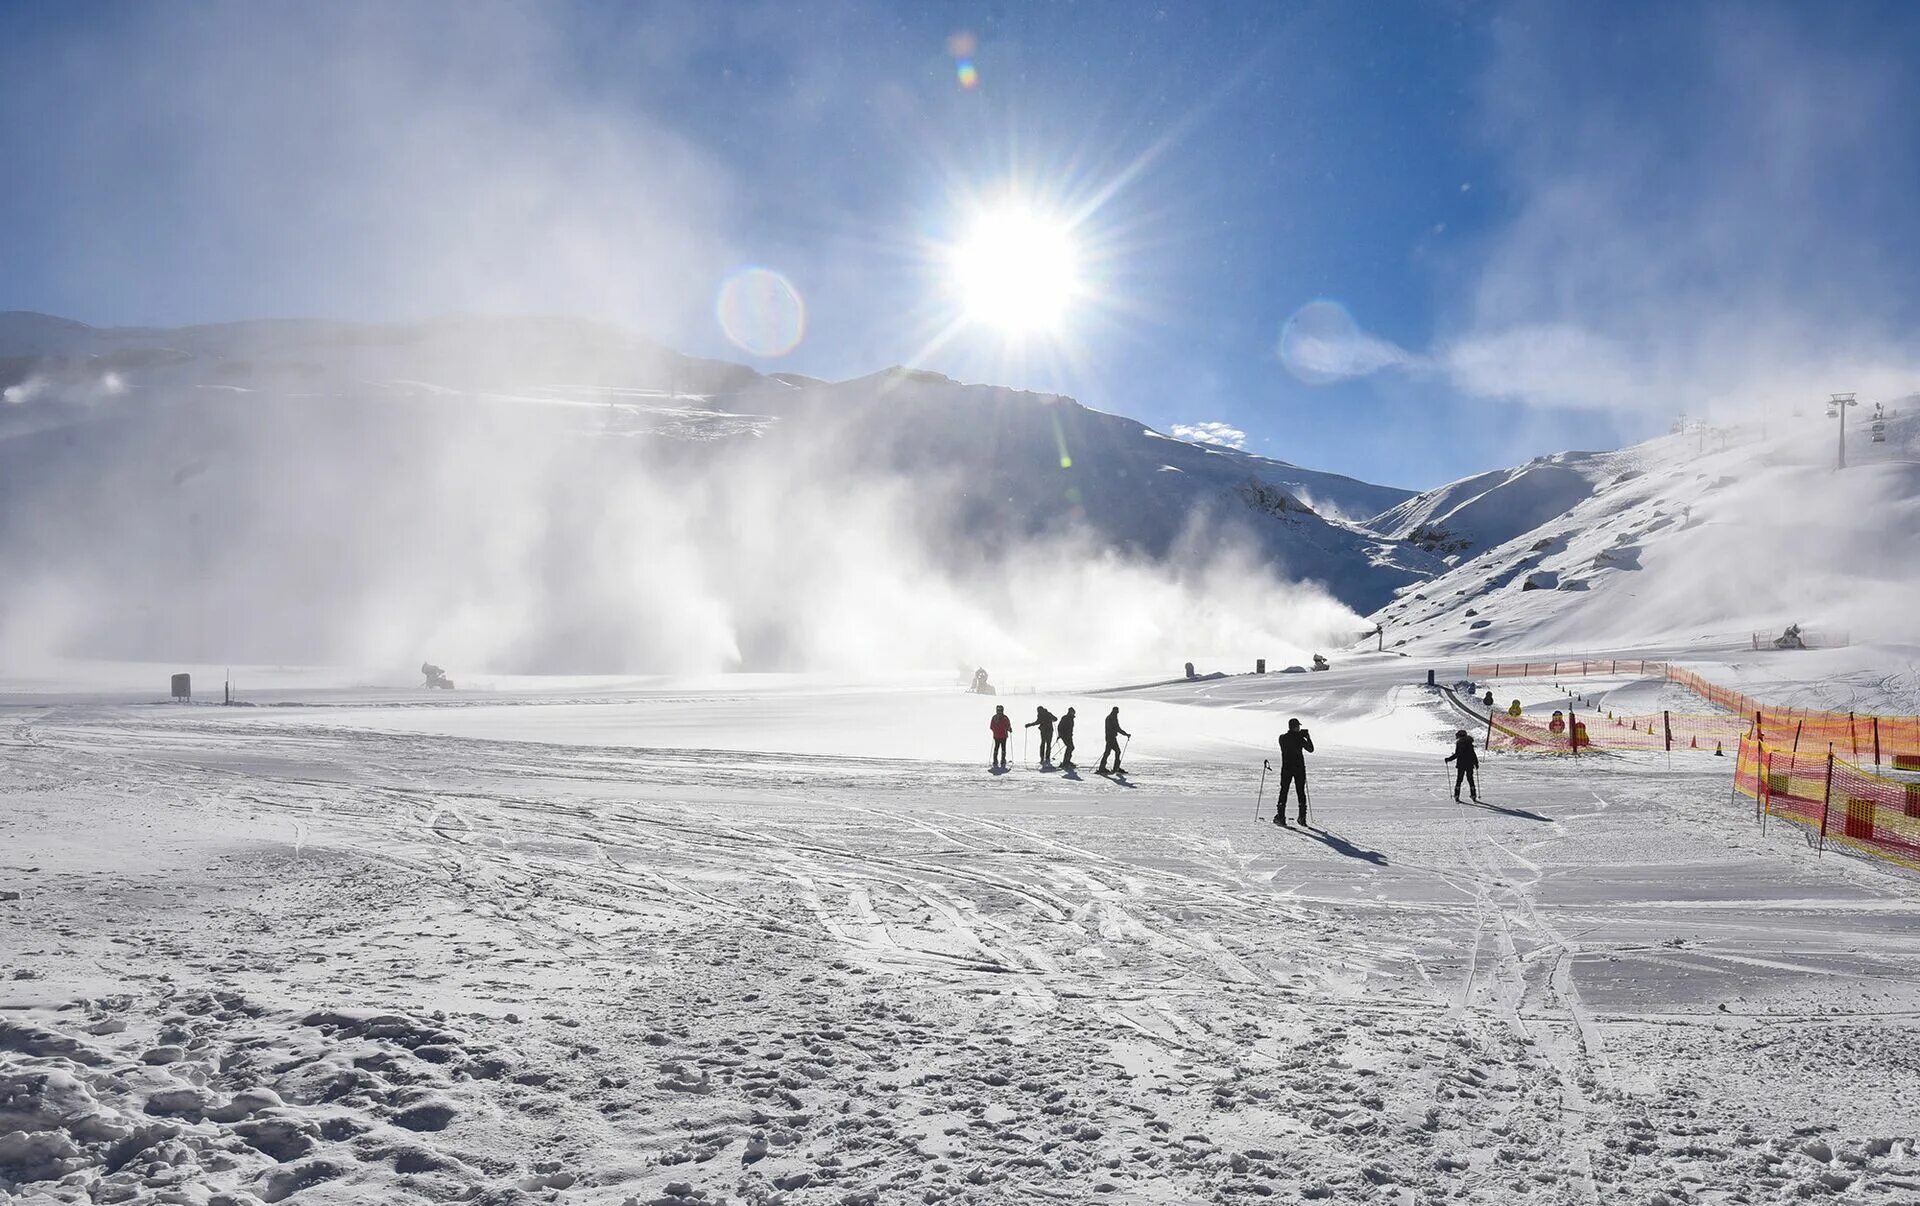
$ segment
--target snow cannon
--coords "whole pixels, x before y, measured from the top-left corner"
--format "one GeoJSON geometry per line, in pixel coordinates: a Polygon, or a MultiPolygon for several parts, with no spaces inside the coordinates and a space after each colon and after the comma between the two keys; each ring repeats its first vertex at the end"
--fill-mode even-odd
{"type": "Polygon", "coordinates": [[[1325,671],[1330,668],[1330,664],[1325,656],[1316,653],[1312,658],[1312,664],[1311,669],[1314,671],[1325,671]]]}
{"type": "Polygon", "coordinates": [[[454,689],[455,684],[446,674],[443,669],[429,662],[423,662],[421,670],[424,680],[424,687],[431,689],[454,689]]]}

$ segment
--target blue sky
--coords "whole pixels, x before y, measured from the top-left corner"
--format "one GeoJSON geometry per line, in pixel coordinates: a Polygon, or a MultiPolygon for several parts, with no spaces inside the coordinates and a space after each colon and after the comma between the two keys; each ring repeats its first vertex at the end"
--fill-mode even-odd
{"type": "Polygon", "coordinates": [[[1843,388],[1871,397],[1920,389],[1914,343],[1919,197],[1920,7],[1908,5],[998,4],[9,5],[0,9],[1,308],[40,309],[100,324],[175,324],[268,316],[400,319],[463,310],[567,312],[629,324],[687,351],[837,379],[904,361],[970,379],[1061,391],[1159,426],[1225,424],[1255,452],[1414,488],[1563,448],[1606,447],[1664,429],[1680,411],[1730,420],[1843,388]],[[1074,213],[1089,286],[1058,338],[1014,346],[992,330],[954,324],[941,247],[962,237],[978,200],[1014,192],[1043,208],[1074,213]],[[713,309],[722,281],[748,264],[780,271],[807,304],[806,336],[784,357],[755,357],[730,342],[713,309]],[[978,86],[960,86],[954,35],[971,35],[978,86]],[[1279,355],[1283,326],[1305,307],[1297,356],[1279,355]]]}

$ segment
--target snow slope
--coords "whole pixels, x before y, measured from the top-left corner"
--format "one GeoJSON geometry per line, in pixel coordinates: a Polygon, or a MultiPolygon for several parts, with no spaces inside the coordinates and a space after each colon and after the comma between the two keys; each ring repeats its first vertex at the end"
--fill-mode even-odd
{"type": "Polygon", "coordinates": [[[1480,474],[1412,497],[1375,516],[1367,525],[1395,539],[1409,540],[1442,555],[1482,550],[1504,542],[1564,514],[1591,495],[1609,473],[1610,458],[1604,455],[1571,452],[1538,459],[1522,467],[1480,474]]]}
{"type": "Polygon", "coordinates": [[[984,773],[986,701],[910,688],[765,681],[726,691],[623,687],[594,703],[569,683],[553,711],[530,689],[506,710],[327,687],[310,707],[243,709],[33,702],[15,693],[0,728],[0,1120],[0,1192],[23,1202],[173,1201],[223,1206],[474,1201],[670,1206],[704,1203],[1426,1201],[1903,1201],[1920,1174],[1911,1017],[1920,893],[1914,878],[1812,849],[1727,803],[1722,764],[1654,759],[1487,760],[1484,808],[1452,806],[1440,757],[1458,720],[1417,684],[1429,663],[1390,657],[1343,663],[1327,674],[1233,678],[1074,701],[1088,720],[1117,702],[1132,731],[1129,782],[1040,772],[984,773]],[[1261,760],[1288,714],[1315,729],[1313,831],[1281,830],[1251,813],[1261,760]],[[832,725],[807,723],[808,695],[831,699],[832,725]],[[917,732],[913,750],[858,736],[917,732]]]}
{"type": "Polygon", "coordinates": [[[1567,651],[1650,643],[1743,640],[1753,631],[1777,633],[1792,621],[1868,643],[1920,644],[1920,467],[1920,413],[1909,407],[1888,423],[1886,442],[1873,443],[1869,421],[1856,414],[1848,432],[1848,468],[1835,472],[1835,428],[1817,412],[1763,428],[1689,431],[1614,452],[1540,461],[1483,489],[1477,478],[1403,504],[1391,532],[1427,517],[1442,523],[1451,517],[1496,543],[1463,551],[1447,574],[1411,589],[1370,617],[1387,625],[1390,647],[1466,652],[1567,651]],[[1515,493],[1513,488],[1544,468],[1560,471],[1552,487],[1515,493]]]}
{"type": "Polygon", "coordinates": [[[771,438],[802,437],[812,446],[824,442],[859,470],[902,475],[919,483],[943,482],[957,501],[948,515],[952,531],[1002,541],[1083,526],[1099,534],[1107,546],[1165,559],[1195,540],[1203,546],[1229,535],[1244,540],[1286,578],[1323,583],[1335,598],[1360,608],[1443,568],[1436,558],[1339,517],[1349,508],[1364,509],[1405,494],[1241,452],[1167,438],[1134,420],[1093,410],[1069,398],[959,383],[934,374],[894,369],[852,381],[754,397],[750,402],[788,420],[789,429],[771,438]],[[1328,515],[1312,509],[1312,498],[1327,500],[1328,515]]]}

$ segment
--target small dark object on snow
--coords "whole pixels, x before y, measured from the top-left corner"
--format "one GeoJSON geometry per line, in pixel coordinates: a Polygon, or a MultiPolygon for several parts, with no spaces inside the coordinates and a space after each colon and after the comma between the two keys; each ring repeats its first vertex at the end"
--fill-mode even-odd
{"type": "Polygon", "coordinates": [[[420,669],[425,681],[425,688],[453,689],[455,685],[442,668],[429,662],[423,662],[420,669]]]}
{"type": "Polygon", "coordinates": [[[190,674],[184,673],[176,673],[171,676],[170,685],[171,697],[177,701],[188,701],[191,697],[191,689],[190,674]]]}

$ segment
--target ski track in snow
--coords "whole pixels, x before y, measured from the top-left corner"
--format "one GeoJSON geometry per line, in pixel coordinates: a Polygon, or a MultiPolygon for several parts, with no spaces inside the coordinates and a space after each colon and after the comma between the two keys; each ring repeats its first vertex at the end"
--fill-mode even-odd
{"type": "Polygon", "coordinates": [[[1132,789],[1023,768],[992,780],[971,763],[552,744],[356,729],[315,716],[241,727],[220,710],[81,707],[24,711],[0,733],[0,803],[11,840],[0,854],[0,950],[0,1183],[23,1201],[801,1203],[1040,1201],[1900,1202],[1919,1199],[1920,879],[1806,847],[1788,826],[1756,831],[1712,762],[1599,757],[1579,766],[1490,755],[1483,770],[1488,807],[1454,806],[1440,757],[1454,721],[1420,693],[1363,673],[1295,688],[1348,696],[1345,711],[1431,725],[1433,755],[1323,745],[1312,766],[1315,831],[1283,830],[1251,815],[1258,764],[1137,755],[1132,789]]]}

